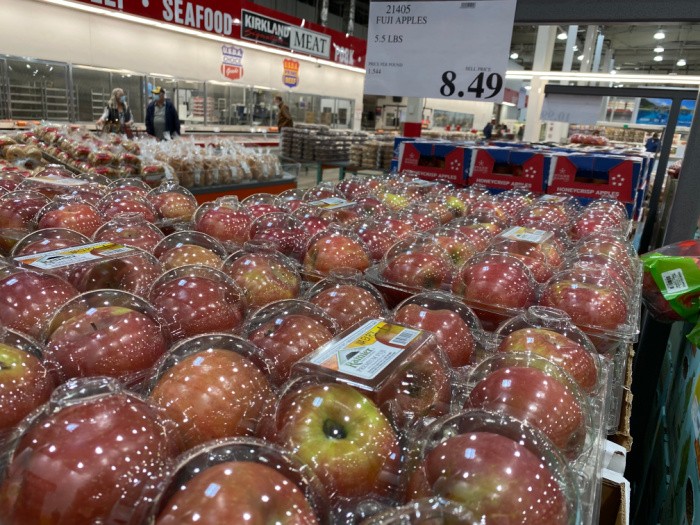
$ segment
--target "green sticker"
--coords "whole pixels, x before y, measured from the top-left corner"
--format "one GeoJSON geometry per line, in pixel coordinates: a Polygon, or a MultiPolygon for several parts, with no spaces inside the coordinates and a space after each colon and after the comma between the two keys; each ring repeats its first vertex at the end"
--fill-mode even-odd
{"type": "Polygon", "coordinates": [[[692,344],[696,346],[700,346],[700,321],[695,327],[687,336],[687,338],[692,344]]]}
{"type": "Polygon", "coordinates": [[[677,257],[654,253],[650,253],[642,256],[645,270],[650,273],[663,296],[680,316],[690,322],[697,322],[700,310],[700,270],[696,263],[696,259],[691,257],[677,257]]]}

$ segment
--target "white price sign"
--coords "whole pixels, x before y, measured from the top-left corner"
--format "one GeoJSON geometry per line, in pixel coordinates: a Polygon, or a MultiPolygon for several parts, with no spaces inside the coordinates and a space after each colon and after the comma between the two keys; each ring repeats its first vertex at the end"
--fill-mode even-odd
{"type": "Polygon", "coordinates": [[[508,63],[516,0],[482,0],[462,1],[418,0],[414,1],[372,1],[370,5],[366,66],[365,93],[370,94],[499,102],[503,100],[504,78],[508,63]]]}
{"type": "Polygon", "coordinates": [[[546,94],[541,113],[541,120],[548,121],[565,122],[575,124],[591,125],[596,124],[601,115],[602,96],[546,94]]]}

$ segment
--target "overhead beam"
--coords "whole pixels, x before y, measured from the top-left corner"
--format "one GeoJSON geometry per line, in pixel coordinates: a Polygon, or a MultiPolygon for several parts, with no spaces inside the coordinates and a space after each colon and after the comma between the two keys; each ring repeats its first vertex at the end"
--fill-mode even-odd
{"type": "Polygon", "coordinates": [[[515,24],[580,24],[625,23],[652,23],[657,24],[667,22],[700,22],[700,3],[696,0],[588,0],[584,2],[577,0],[518,0],[515,15],[515,24]]]}

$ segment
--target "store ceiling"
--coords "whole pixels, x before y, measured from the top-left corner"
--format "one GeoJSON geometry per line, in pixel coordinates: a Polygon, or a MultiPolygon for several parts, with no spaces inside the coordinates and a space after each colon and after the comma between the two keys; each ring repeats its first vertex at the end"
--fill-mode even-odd
{"type": "MultiPolygon", "coordinates": [[[[645,72],[655,74],[700,74],[700,24],[626,25],[597,26],[604,37],[603,56],[608,49],[612,49],[616,69],[622,72],[645,72]],[[666,38],[659,40],[653,38],[660,28],[664,33],[666,38]],[[677,61],[682,58],[686,60],[686,66],[678,66],[677,61]],[[664,47],[663,52],[657,53],[653,51],[658,46],[664,47]],[[664,59],[658,62],[654,60],[655,55],[661,55],[664,59]]],[[[527,69],[531,69],[538,26],[518,25],[514,27],[511,48],[520,55],[516,61],[527,69]]],[[[567,40],[556,40],[552,70],[561,70],[567,40]]],[[[577,37],[578,50],[574,55],[573,70],[577,70],[580,62],[576,57],[582,53],[586,30],[586,26],[579,26],[577,37]]],[[[561,26],[561,31],[567,32],[569,26],[561,26]]]]}

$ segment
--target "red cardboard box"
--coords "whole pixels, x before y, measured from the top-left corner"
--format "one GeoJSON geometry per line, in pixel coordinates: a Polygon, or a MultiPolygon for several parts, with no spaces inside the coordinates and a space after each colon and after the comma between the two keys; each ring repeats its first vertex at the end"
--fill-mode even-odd
{"type": "Polygon", "coordinates": [[[551,161],[551,157],[547,154],[530,150],[524,150],[508,148],[473,148],[469,173],[469,185],[478,184],[493,190],[500,191],[515,189],[521,189],[538,193],[544,192],[551,161]]]}
{"type": "Polygon", "coordinates": [[[452,143],[422,142],[416,141],[400,143],[399,168],[401,172],[410,172],[425,180],[432,180],[446,181],[458,185],[465,185],[465,168],[468,164],[469,149],[452,143]]]}

